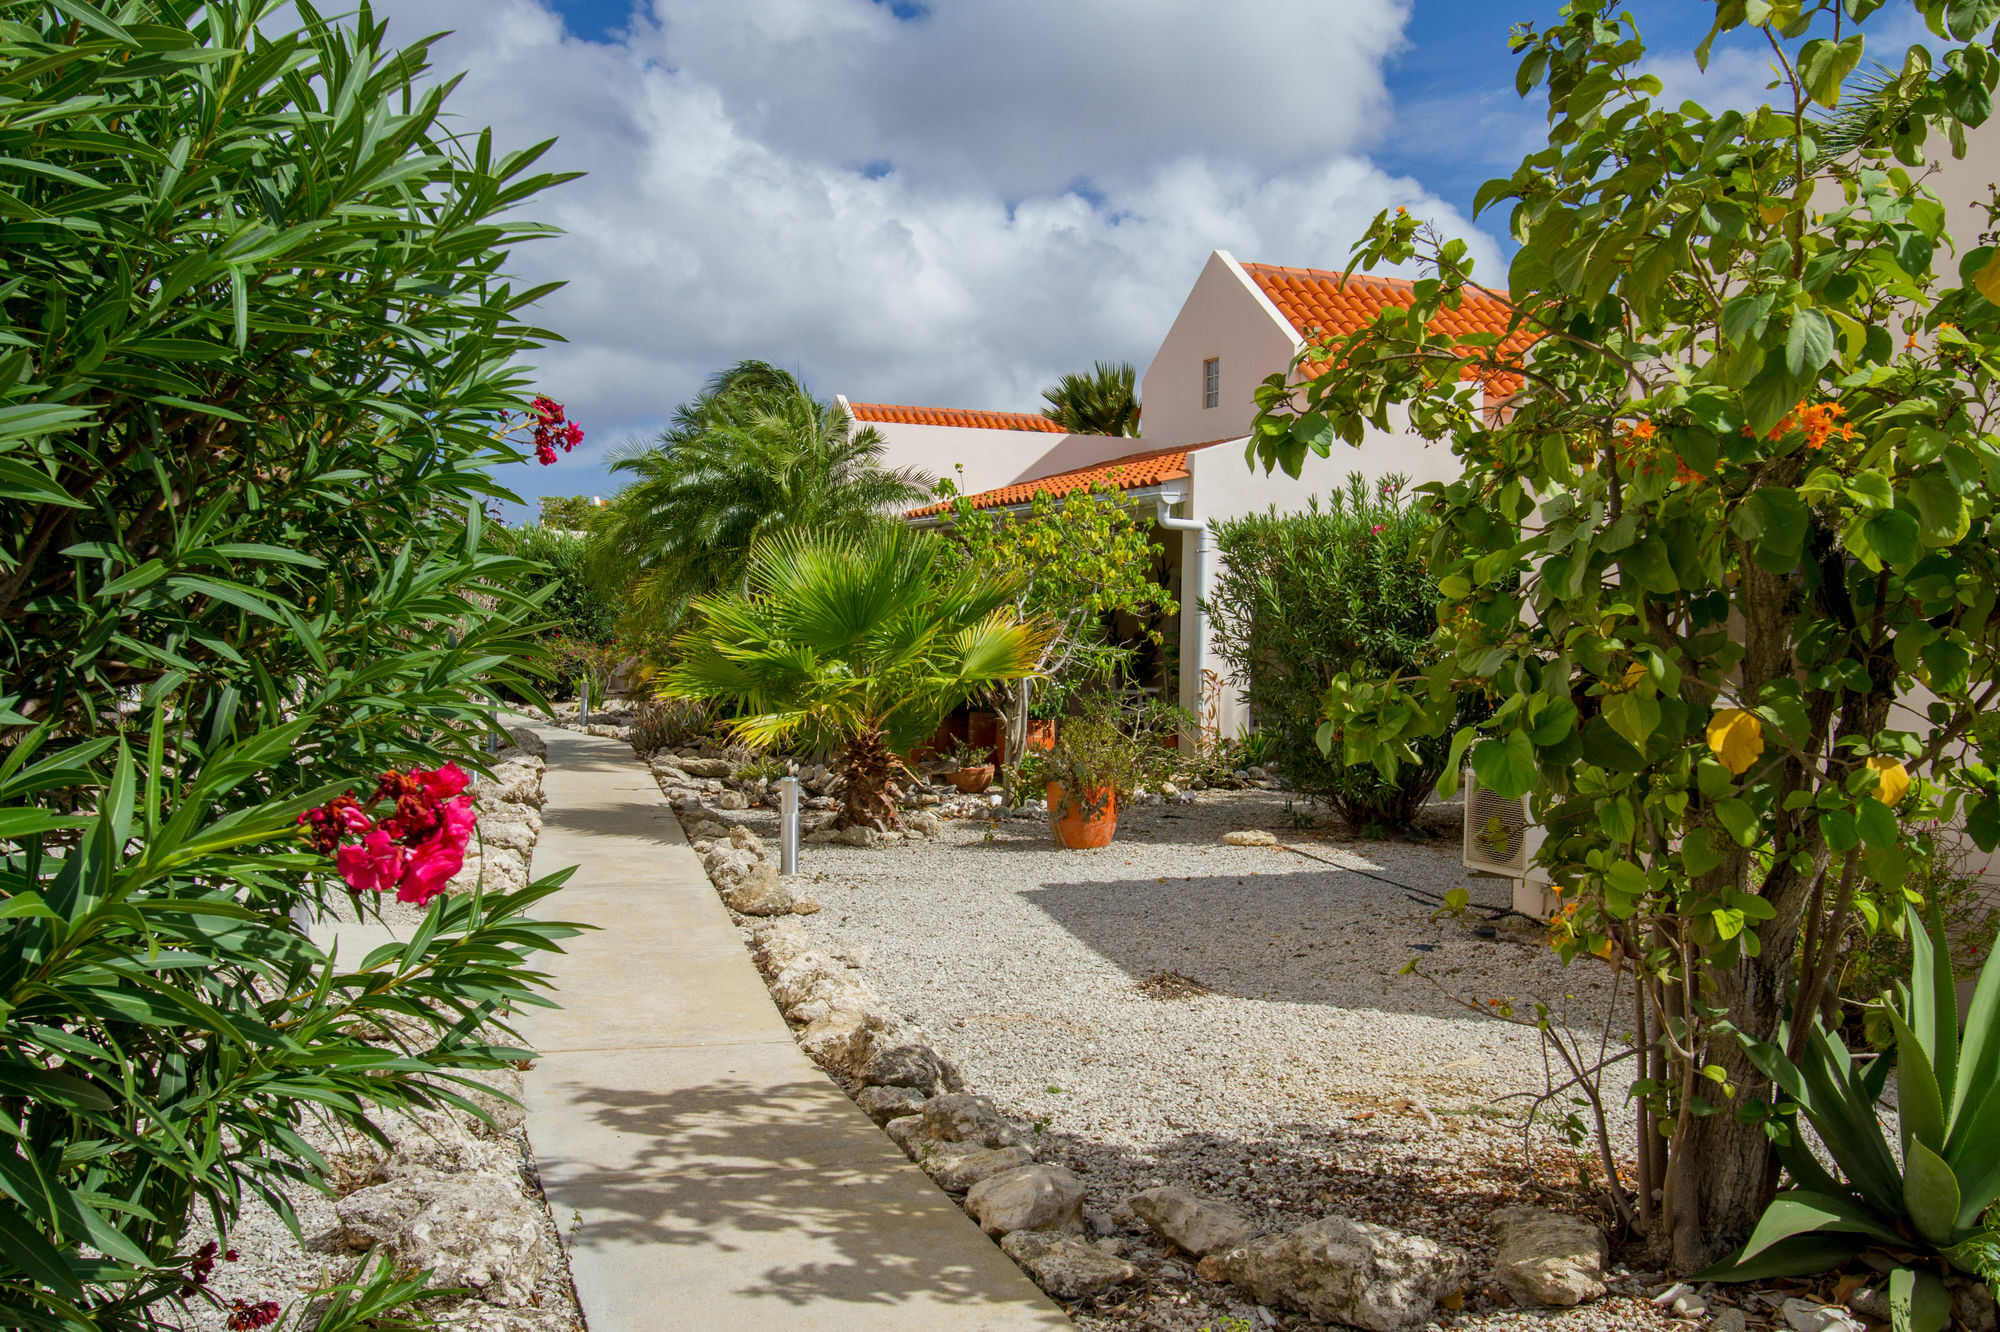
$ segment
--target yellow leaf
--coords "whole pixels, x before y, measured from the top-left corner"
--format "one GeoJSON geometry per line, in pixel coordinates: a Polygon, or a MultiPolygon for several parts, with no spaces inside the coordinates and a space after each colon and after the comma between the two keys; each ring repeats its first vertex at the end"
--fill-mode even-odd
{"type": "Polygon", "coordinates": [[[1706,736],[1708,747],[1735,776],[1744,773],[1764,750],[1761,721],[1753,714],[1742,709],[1731,708],[1718,711],[1708,725],[1706,736]]]}
{"type": "Polygon", "coordinates": [[[1973,279],[1973,284],[1980,294],[1990,302],[2000,305],[2000,250],[1997,250],[1982,269],[1973,279]]]}
{"type": "Polygon", "coordinates": [[[1637,687],[1647,678],[1648,670],[1646,664],[1635,662],[1628,667],[1621,681],[1621,691],[1628,692],[1637,687]]]}
{"type": "Polygon", "coordinates": [[[1775,225],[1786,217],[1792,210],[1784,204],[1768,204],[1760,207],[1759,212],[1760,219],[1767,225],[1775,225]]]}
{"type": "Polygon", "coordinates": [[[1872,756],[1866,760],[1866,767],[1880,774],[1874,794],[1875,798],[1890,806],[1898,804],[1908,790],[1912,780],[1903,764],[1886,756],[1872,756]]]}

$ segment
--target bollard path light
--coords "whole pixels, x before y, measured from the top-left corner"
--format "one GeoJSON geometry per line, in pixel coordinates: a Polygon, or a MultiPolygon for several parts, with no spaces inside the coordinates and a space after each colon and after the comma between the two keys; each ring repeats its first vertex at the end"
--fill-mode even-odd
{"type": "Polygon", "coordinates": [[[796,875],[798,869],[799,837],[799,782],[795,774],[784,778],[779,781],[781,815],[780,874],[786,876],[796,875]]]}

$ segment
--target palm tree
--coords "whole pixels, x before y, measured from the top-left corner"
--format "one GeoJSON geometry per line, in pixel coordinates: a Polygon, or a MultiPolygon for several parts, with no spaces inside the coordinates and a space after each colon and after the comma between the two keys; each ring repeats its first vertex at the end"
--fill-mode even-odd
{"type": "Polygon", "coordinates": [[[1047,404],[1042,414],[1073,433],[1132,436],[1139,435],[1140,410],[1136,393],[1136,371],[1132,363],[1112,363],[1096,362],[1091,373],[1065,373],[1056,384],[1042,391],[1047,404]]]}
{"type": "Polygon", "coordinates": [[[987,686],[1031,675],[1047,638],[1047,627],[1015,615],[1011,582],[969,565],[938,535],[878,523],[857,532],[794,532],[767,539],[751,553],[742,586],[694,601],[690,626],[675,643],[676,664],[662,677],[664,695],[724,703],[740,711],[733,728],[744,741],[761,746],[798,738],[813,747],[839,750],[837,766],[845,780],[840,825],[895,826],[904,754],[930,735],[953,707],[987,686]]]}
{"type": "Polygon", "coordinates": [[[690,598],[736,584],[756,543],[785,531],[853,528],[925,499],[931,479],[911,470],[882,467],[883,441],[872,427],[855,431],[844,409],[814,399],[792,374],[753,359],[714,376],[695,399],[682,405],[654,444],[615,457],[610,469],[634,478],[596,518],[592,529],[595,567],[606,581],[631,585],[634,612],[655,628],[678,621],[690,598]]]}

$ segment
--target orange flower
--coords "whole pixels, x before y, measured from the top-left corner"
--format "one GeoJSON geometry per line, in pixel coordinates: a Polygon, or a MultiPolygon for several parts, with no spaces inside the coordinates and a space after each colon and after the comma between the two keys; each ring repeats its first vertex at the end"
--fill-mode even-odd
{"type": "Polygon", "coordinates": [[[1800,405],[1797,410],[1800,416],[1808,447],[1816,451],[1823,448],[1829,436],[1835,431],[1838,418],[1844,414],[1844,409],[1837,403],[1826,403],[1814,406],[1800,405]]]}
{"type": "MultiPolygon", "coordinates": [[[[1828,439],[1837,435],[1843,441],[1854,438],[1853,426],[1839,422],[1845,410],[1838,402],[1808,404],[1802,401],[1763,435],[1763,439],[1775,441],[1796,430],[1803,431],[1808,449],[1822,450],[1828,439]]],[[[1742,431],[1748,438],[1758,438],[1748,425],[1742,431]]]]}

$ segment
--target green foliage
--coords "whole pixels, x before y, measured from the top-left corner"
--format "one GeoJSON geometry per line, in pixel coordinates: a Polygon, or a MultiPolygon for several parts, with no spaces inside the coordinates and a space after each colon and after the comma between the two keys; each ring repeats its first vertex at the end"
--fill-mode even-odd
{"type": "Polygon", "coordinates": [[[1435,787],[1447,759],[1448,741],[1437,735],[1412,738],[1388,777],[1376,769],[1371,751],[1351,758],[1321,718],[1329,688],[1340,682],[1415,675],[1434,662],[1439,593],[1419,554],[1436,524],[1403,498],[1404,478],[1390,476],[1374,489],[1356,472],[1345,494],[1333,492],[1323,510],[1314,496],[1304,513],[1249,515],[1212,525],[1223,566],[1205,610],[1213,627],[1217,653],[1244,685],[1250,707],[1285,778],[1300,792],[1335,807],[1353,827],[1410,826],[1435,787]]]}
{"type": "Polygon", "coordinates": [[[692,606],[690,624],[675,645],[676,664],[661,676],[663,694],[736,708],[734,732],[757,748],[799,741],[811,748],[845,750],[847,819],[881,825],[895,822],[895,805],[883,797],[900,758],[933,733],[945,715],[977,691],[1031,674],[1045,643],[1047,631],[1015,614],[1013,580],[961,562],[941,537],[882,523],[851,533],[785,534],[760,543],[751,556],[742,589],[699,598],[692,606]]]}
{"type": "Polygon", "coordinates": [[[541,527],[568,532],[584,532],[596,507],[587,496],[572,496],[541,496],[538,502],[538,522],[541,527]]]}
{"type": "Polygon", "coordinates": [[[687,699],[654,697],[641,700],[635,708],[630,722],[631,742],[636,752],[643,757],[665,750],[682,749],[707,737],[714,722],[714,713],[707,705],[687,699]]]}
{"type": "Polygon", "coordinates": [[[371,1134],[370,1106],[467,1105],[460,1075],[525,1057],[505,1021],[542,1000],[525,958],[571,931],[526,915],[560,878],[505,896],[440,898],[411,939],[360,958],[329,958],[292,924],[293,910],[325,903],[327,862],[300,843],[298,813],[389,768],[471,756],[501,690],[534,698],[522,625],[540,612],[519,586],[531,567],[484,542],[484,501],[507,497],[490,472],[522,455],[494,425],[533,396],[511,364],[544,341],[503,272],[508,245],[544,232],[517,209],[554,178],[440,118],[446,89],[426,86],[424,47],[392,50],[367,10],[344,27],[269,0],[52,2],[9,4],[0,36],[0,730],[0,1322],[78,1329],[157,1326],[150,1304],[180,1288],[180,1238],[196,1207],[226,1230],[247,1200],[326,1173],[298,1129],[309,1112],[371,1134]]]}
{"type": "Polygon", "coordinates": [[[1919,868],[1894,812],[1915,770],[1936,780],[1941,812],[1989,850],[2000,840],[2000,628],[1993,492],[2000,475],[2000,439],[1991,432],[2000,361],[2000,252],[1984,237],[1947,237],[1945,207],[1907,167],[1986,119],[2000,64],[1988,46],[1996,10],[1959,0],[1915,0],[1945,52],[1913,45],[1892,63],[1907,116],[1864,126],[1843,157],[1825,155],[1813,106],[1834,105],[1883,16],[1872,6],[1719,4],[1717,28],[1764,27],[1778,75],[1774,103],[1738,113],[1662,103],[1630,17],[1576,0],[1553,28],[1519,31],[1520,90],[1547,89],[1549,145],[1479,192],[1480,209],[1506,204],[1517,250],[1502,294],[1478,284],[1465,246],[1404,215],[1381,215],[1356,249],[1357,265],[1415,260],[1429,266],[1408,309],[1385,308],[1371,327],[1301,354],[1326,369],[1301,391],[1276,377],[1261,389],[1255,447],[1270,466],[1389,425],[1392,404],[1426,437],[1451,439],[1462,477],[1424,489],[1441,525],[1427,555],[1445,598],[1450,637],[1425,681],[1367,680],[1334,701],[1349,753],[1393,762],[1412,735],[1445,735],[1497,792],[1528,795],[1548,834],[1539,858],[1575,910],[1569,949],[1607,954],[1639,970],[1646,1005],[1634,1023],[1663,1076],[1641,1079],[1639,1221],[1669,1239],[1677,1265],[1692,1269],[1742,1240],[1767,1201],[1766,1143],[1728,1104],[1760,1079],[1731,1033],[1773,1040],[1789,993],[1807,1014],[1821,1006],[1862,884],[1897,891],[1919,868]],[[1512,335],[1444,333],[1441,318],[1478,292],[1513,302],[1512,335]],[[1452,731],[1458,695],[1488,690],[1497,705],[1488,721],[1452,731]],[[1935,700],[1892,715],[1891,702],[1923,684],[1935,700]],[[1519,385],[1500,414],[1488,398],[1519,385]]]}
{"type": "Polygon", "coordinates": [[[1884,892],[1880,885],[1866,882],[1857,886],[1854,923],[1850,928],[1837,992],[1847,998],[1849,1011],[1860,1014],[1859,1030],[1868,1044],[1887,1046],[1894,1038],[1875,1002],[1909,973],[1913,945],[1908,906],[1936,912],[1950,945],[1960,981],[1972,980],[2000,930],[2000,911],[1987,884],[1978,875],[1972,849],[1962,836],[1947,825],[1904,818],[1904,834],[1919,853],[1908,879],[1897,891],[1884,892]]]}
{"type": "Polygon", "coordinates": [[[1109,363],[1095,361],[1091,373],[1067,373],[1042,393],[1047,405],[1041,413],[1071,433],[1118,436],[1136,436],[1141,432],[1136,369],[1131,363],[1109,363]]]}
{"type": "Polygon", "coordinates": [[[1977,1273],[1987,1284],[1989,1289],[2000,1297],[2000,1208],[1989,1208],[1979,1230],[1956,1248],[1955,1260],[1960,1267],[1977,1273]]]}
{"type": "Polygon", "coordinates": [[[1277,762],[1280,756],[1282,741],[1279,734],[1275,729],[1259,727],[1238,738],[1238,750],[1242,763],[1247,766],[1261,766],[1277,762]]]}
{"type": "Polygon", "coordinates": [[[1053,627],[1037,670],[1043,678],[1035,693],[1065,702],[1078,690],[1106,684],[1130,664],[1133,648],[1110,640],[1106,622],[1119,612],[1142,621],[1146,638],[1158,645],[1162,636],[1149,625],[1178,614],[1179,607],[1157,578],[1164,548],[1151,540],[1151,525],[1121,491],[1102,483],[1057,496],[1037,490],[1024,514],[975,507],[946,479],[936,489],[951,505],[951,534],[963,548],[970,565],[1016,588],[1015,605],[1021,618],[1039,620],[1053,627]]]}
{"type": "MultiPolygon", "coordinates": [[[[1961,1038],[1954,973],[1941,915],[1933,911],[1929,928],[1914,926],[1910,981],[1886,1008],[1897,1038],[1893,1054],[1860,1061],[1815,1022],[1796,1062],[1776,1045],[1745,1037],[1752,1062],[1780,1089],[1779,1114],[1804,1116],[1836,1164],[1838,1177],[1822,1166],[1794,1127],[1773,1126],[1793,1186],[1773,1199],[1744,1248],[1702,1276],[1715,1280],[1749,1280],[1818,1272],[1871,1246],[1932,1255],[1981,1276],[1991,1267],[1991,1236],[1982,1221],[2000,1198],[2000,957],[1989,958],[1973,991],[1961,1038]],[[1876,1111],[1893,1061],[1898,1083],[1899,1150],[1892,1150],[1876,1111]]],[[[1891,1292],[1904,1291],[1893,1322],[1897,1332],[1935,1332],[1949,1323],[1950,1301],[1934,1272],[1905,1267],[1891,1292]]]]}
{"type": "MultiPolygon", "coordinates": [[[[4,185],[12,222],[0,256],[0,495],[10,506],[0,533],[1,724],[107,715],[134,690],[181,689],[216,737],[271,701],[277,682],[323,674],[323,659],[383,633],[385,600],[398,606],[512,565],[423,543],[401,551],[385,535],[463,525],[467,511],[500,492],[486,469],[515,451],[494,446],[494,416],[523,398],[505,363],[538,340],[517,315],[536,293],[511,289],[496,271],[505,246],[544,229],[495,217],[553,181],[527,173],[537,151],[495,157],[483,136],[454,145],[439,136],[443,90],[415,91],[423,53],[382,50],[378,27],[338,31],[313,22],[286,36],[251,35],[267,0],[232,0],[192,18],[157,0],[121,6],[132,26],[79,26],[64,5],[14,5],[0,47],[8,121],[4,185]],[[302,113],[315,119],[311,135],[276,128],[302,113]],[[413,100],[399,115],[376,114],[408,89],[413,100]]],[[[510,655],[476,616],[451,661],[510,655]]],[[[461,608],[441,602],[412,648],[429,651],[461,608]]]]}
{"type": "Polygon", "coordinates": [[[923,501],[930,478],[882,466],[883,442],[871,426],[856,430],[841,407],[816,401],[791,374],[761,361],[746,361],[714,377],[696,399],[677,408],[671,424],[653,445],[614,459],[610,469],[633,478],[609,505],[590,516],[598,570],[609,583],[630,584],[635,627],[664,631],[676,628],[691,598],[737,586],[757,543],[788,533],[849,530],[923,501]]]}
{"type": "MultiPolygon", "coordinates": [[[[310,1316],[312,1332],[412,1332],[437,1325],[434,1320],[412,1309],[420,1300],[435,1299],[440,1292],[428,1287],[429,1269],[406,1274],[389,1254],[383,1252],[366,1255],[349,1281],[313,1293],[311,1300],[318,1308],[317,1317],[310,1314],[311,1305],[301,1308],[288,1327],[303,1329],[310,1316]]],[[[278,1332],[287,1332],[287,1324],[280,1323],[278,1332]]]]}
{"type": "Polygon", "coordinates": [[[562,638],[595,644],[610,642],[615,636],[622,607],[618,598],[591,571],[586,539],[580,532],[544,525],[515,529],[497,528],[491,533],[494,547],[538,567],[518,581],[523,590],[531,593],[547,586],[550,590],[541,606],[542,617],[562,638]]]}
{"type": "Polygon", "coordinates": [[[1175,735],[1175,726],[1152,724],[1123,725],[1101,705],[1084,714],[1066,717],[1059,726],[1053,745],[1047,751],[1031,751],[1021,762],[1021,781],[1031,791],[1049,782],[1060,786],[1065,804],[1080,808],[1087,818],[1096,818],[1114,801],[1125,805],[1135,790],[1158,786],[1169,775],[1175,756],[1160,742],[1175,735]]]}
{"type": "Polygon", "coordinates": [[[583,687],[587,685],[593,707],[600,705],[610,694],[614,678],[631,660],[631,652],[618,641],[597,643],[557,636],[546,639],[543,652],[549,671],[558,687],[550,692],[560,697],[581,699],[583,687]]]}

